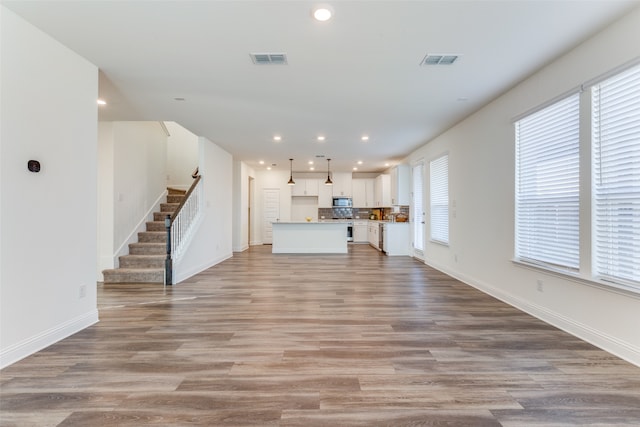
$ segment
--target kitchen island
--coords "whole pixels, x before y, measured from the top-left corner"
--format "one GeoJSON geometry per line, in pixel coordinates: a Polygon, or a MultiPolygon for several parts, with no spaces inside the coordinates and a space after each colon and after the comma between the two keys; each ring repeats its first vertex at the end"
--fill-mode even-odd
{"type": "Polygon", "coordinates": [[[272,222],[272,253],[330,254],[328,253],[343,254],[348,253],[347,244],[347,223],[343,222],[272,222]]]}

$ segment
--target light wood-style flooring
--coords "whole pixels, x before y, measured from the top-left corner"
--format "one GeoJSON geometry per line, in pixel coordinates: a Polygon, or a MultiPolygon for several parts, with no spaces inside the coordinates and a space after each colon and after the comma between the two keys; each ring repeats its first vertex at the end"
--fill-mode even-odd
{"type": "Polygon", "coordinates": [[[5,426],[380,426],[640,426],[640,369],[486,295],[409,257],[385,257],[365,245],[351,245],[349,255],[271,255],[270,246],[254,247],[178,285],[164,289],[162,285],[99,285],[100,323],[0,371],[0,425],[5,426]]]}

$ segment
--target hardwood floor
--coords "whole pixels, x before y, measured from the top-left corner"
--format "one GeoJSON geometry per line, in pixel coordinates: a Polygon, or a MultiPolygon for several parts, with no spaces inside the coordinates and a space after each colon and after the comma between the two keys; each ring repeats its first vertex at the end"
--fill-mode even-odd
{"type": "Polygon", "coordinates": [[[99,286],[100,323],[0,371],[0,425],[5,426],[189,426],[378,426],[640,426],[640,369],[407,257],[384,257],[367,246],[351,245],[349,255],[271,255],[269,246],[252,248],[174,287],[116,284],[99,286]]]}

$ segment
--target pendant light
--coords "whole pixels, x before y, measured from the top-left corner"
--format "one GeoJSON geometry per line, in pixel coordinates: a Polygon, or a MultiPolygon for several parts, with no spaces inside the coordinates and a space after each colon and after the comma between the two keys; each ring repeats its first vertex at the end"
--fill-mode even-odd
{"type": "Polygon", "coordinates": [[[328,164],[327,175],[327,180],[325,181],[325,185],[332,185],[333,183],[330,176],[330,163],[331,159],[327,159],[328,164]]]}
{"type": "Polygon", "coordinates": [[[293,180],[292,173],[292,165],[293,159],[289,159],[290,161],[290,176],[289,180],[287,184],[291,186],[295,185],[295,181],[293,180]]]}

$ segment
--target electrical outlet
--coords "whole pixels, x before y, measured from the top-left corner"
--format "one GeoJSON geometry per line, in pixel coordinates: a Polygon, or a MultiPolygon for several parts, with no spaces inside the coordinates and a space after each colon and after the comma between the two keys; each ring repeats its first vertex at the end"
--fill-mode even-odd
{"type": "Polygon", "coordinates": [[[82,284],[79,288],[79,298],[81,298],[81,299],[86,297],[86,285],[82,284]]]}
{"type": "Polygon", "coordinates": [[[541,280],[537,280],[537,288],[538,292],[544,292],[544,282],[541,280]]]}

